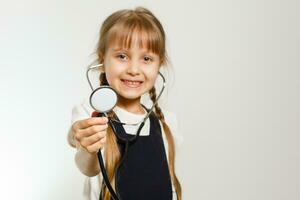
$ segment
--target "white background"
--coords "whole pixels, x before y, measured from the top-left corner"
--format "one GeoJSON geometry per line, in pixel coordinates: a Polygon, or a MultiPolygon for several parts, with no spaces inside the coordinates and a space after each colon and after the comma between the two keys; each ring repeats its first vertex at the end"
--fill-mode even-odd
{"type": "Polygon", "coordinates": [[[141,5],[153,11],[163,24],[167,34],[167,43],[174,76],[162,103],[164,107],[178,114],[180,131],[184,137],[183,146],[178,152],[176,169],[182,183],[184,199],[227,200],[300,200],[300,135],[299,119],[300,115],[300,94],[299,65],[300,39],[299,0],[262,0],[150,1],[103,1],[63,0],[57,1],[28,0],[18,1],[12,0],[0,3],[0,88],[1,94],[0,169],[0,199],[49,200],[82,199],[81,193],[84,177],[75,166],[74,160],[75,150],[68,146],[66,136],[70,124],[71,110],[74,105],[80,103],[90,92],[85,76],[85,68],[92,60],[101,22],[111,13],[122,8],[132,8],[141,5]]]}

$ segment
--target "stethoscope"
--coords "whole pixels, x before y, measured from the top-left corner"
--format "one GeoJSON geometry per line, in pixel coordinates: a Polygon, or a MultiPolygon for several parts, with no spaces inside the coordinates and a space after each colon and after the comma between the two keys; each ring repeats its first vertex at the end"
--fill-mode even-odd
{"type": "MultiPolygon", "coordinates": [[[[125,150],[120,162],[116,169],[116,175],[119,167],[122,164],[125,158],[128,151],[129,144],[133,143],[137,140],[140,135],[141,130],[143,127],[146,121],[149,117],[162,94],[166,85],[165,78],[160,71],[158,73],[162,79],[163,83],[162,82],[162,87],[155,101],[152,106],[147,112],[147,113],[141,122],[135,123],[124,123],[116,119],[109,117],[107,113],[111,111],[116,105],[118,101],[118,96],[116,92],[113,88],[108,85],[99,86],[98,88],[94,89],[90,80],[89,73],[90,70],[97,69],[100,71],[100,68],[103,67],[103,64],[99,64],[95,65],[89,66],[86,72],[86,76],[92,92],[89,98],[89,102],[92,108],[97,112],[103,115],[108,118],[108,122],[117,138],[123,143],[125,143],[125,150]],[[139,125],[135,136],[130,138],[131,139],[126,139],[120,136],[117,132],[113,123],[112,122],[118,123],[122,125],[139,125]]],[[[109,181],[106,171],[102,155],[100,149],[97,154],[102,175],[103,175],[103,179],[111,195],[114,200],[119,200],[121,199],[116,193],[113,189],[109,181]]],[[[100,193],[99,199],[102,198],[100,193]]],[[[117,183],[116,185],[116,192],[117,190],[117,183]]]]}

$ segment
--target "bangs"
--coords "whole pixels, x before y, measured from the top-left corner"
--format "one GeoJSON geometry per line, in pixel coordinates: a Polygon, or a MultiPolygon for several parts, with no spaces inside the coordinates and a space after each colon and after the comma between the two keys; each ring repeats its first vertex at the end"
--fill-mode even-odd
{"type": "Polygon", "coordinates": [[[130,49],[132,44],[135,42],[138,42],[140,48],[144,48],[153,53],[159,55],[161,59],[164,59],[164,54],[165,50],[164,39],[159,30],[150,22],[144,19],[132,18],[134,19],[127,19],[127,21],[120,21],[111,28],[108,35],[106,47],[107,47],[113,44],[118,46],[120,48],[126,49],[130,49]]]}

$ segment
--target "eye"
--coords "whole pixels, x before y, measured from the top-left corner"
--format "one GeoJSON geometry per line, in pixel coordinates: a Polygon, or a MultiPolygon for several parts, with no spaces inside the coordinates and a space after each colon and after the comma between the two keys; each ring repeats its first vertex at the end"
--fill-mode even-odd
{"type": "Polygon", "coordinates": [[[117,57],[118,59],[123,60],[127,60],[128,58],[126,54],[122,53],[120,54],[118,54],[117,57]]]}
{"type": "Polygon", "coordinates": [[[149,56],[145,56],[144,59],[145,62],[151,62],[153,59],[149,56]]]}

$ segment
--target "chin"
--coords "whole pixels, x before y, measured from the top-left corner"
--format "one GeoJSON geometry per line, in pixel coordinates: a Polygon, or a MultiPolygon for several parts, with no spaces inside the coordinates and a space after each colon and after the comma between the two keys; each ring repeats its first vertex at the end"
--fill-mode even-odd
{"type": "Polygon", "coordinates": [[[133,94],[125,92],[122,92],[118,94],[123,98],[130,100],[134,100],[138,99],[143,95],[141,94],[136,94],[138,93],[133,94]]]}
{"type": "Polygon", "coordinates": [[[147,93],[148,93],[148,89],[146,88],[144,88],[140,90],[130,90],[126,89],[122,88],[124,89],[118,88],[121,90],[116,90],[118,94],[119,95],[123,98],[131,100],[135,100],[141,98],[141,96],[147,93]]]}

